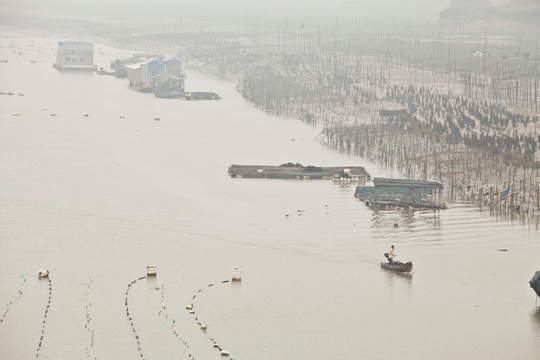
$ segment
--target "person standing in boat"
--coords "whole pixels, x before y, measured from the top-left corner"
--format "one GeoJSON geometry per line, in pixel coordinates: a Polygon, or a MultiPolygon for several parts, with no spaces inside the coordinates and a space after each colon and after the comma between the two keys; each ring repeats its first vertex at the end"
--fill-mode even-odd
{"type": "Polygon", "coordinates": [[[389,252],[388,251],[388,255],[387,257],[390,265],[394,264],[393,263],[393,258],[395,257],[394,250],[394,245],[391,245],[391,248],[389,252]]]}

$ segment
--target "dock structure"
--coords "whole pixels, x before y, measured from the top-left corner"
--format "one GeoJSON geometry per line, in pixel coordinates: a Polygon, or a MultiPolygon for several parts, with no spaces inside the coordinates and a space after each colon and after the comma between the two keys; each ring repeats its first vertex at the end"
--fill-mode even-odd
{"type": "Polygon", "coordinates": [[[423,209],[446,209],[446,205],[441,201],[443,186],[440,182],[402,179],[374,178],[373,182],[375,186],[357,186],[354,196],[365,202],[366,205],[372,207],[396,207],[394,206],[423,209]]]}
{"type": "Polygon", "coordinates": [[[330,179],[334,180],[343,179],[347,179],[350,181],[364,181],[369,180],[370,176],[366,171],[364,167],[344,166],[340,167],[327,167],[305,166],[298,164],[294,164],[289,163],[278,166],[258,165],[231,165],[228,170],[229,176],[239,178],[257,178],[280,179],[330,179]]]}

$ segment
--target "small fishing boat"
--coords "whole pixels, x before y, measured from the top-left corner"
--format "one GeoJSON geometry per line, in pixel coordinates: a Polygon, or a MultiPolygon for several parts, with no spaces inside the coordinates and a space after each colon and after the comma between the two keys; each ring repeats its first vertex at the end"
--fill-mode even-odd
{"type": "Polygon", "coordinates": [[[382,268],[389,271],[400,272],[404,272],[408,273],[412,271],[413,267],[413,266],[412,262],[403,263],[398,261],[394,261],[393,264],[390,264],[385,262],[381,262],[381,268],[382,268]]]}

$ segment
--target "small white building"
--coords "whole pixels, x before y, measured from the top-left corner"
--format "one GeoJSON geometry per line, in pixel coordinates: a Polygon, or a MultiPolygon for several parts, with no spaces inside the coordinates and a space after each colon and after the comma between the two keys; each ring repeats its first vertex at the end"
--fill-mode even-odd
{"type": "Polygon", "coordinates": [[[153,92],[153,81],[160,75],[166,72],[166,64],[158,59],[154,59],[136,64],[124,65],[127,70],[127,76],[129,81],[129,85],[138,91],[145,92],[153,92]]]}
{"type": "Polygon", "coordinates": [[[69,40],[65,41],[58,41],[57,60],[53,66],[58,69],[63,70],[84,70],[93,71],[95,70],[94,59],[94,45],[88,42],[69,40]]]}

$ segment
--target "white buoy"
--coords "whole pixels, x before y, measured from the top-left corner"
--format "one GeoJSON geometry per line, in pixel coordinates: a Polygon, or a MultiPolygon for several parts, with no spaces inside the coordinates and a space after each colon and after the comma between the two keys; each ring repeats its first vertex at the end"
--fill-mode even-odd
{"type": "Polygon", "coordinates": [[[221,356],[229,356],[229,352],[224,350],[221,351],[221,356]]]}
{"type": "Polygon", "coordinates": [[[236,268],[232,270],[232,280],[235,281],[241,281],[242,279],[242,271],[240,269],[236,268]]]}
{"type": "Polygon", "coordinates": [[[186,309],[191,310],[193,309],[193,304],[190,304],[186,306],[186,309]]]}
{"type": "Polygon", "coordinates": [[[207,329],[207,325],[206,324],[202,324],[201,327],[202,330],[206,330],[207,329]]]}
{"type": "Polygon", "coordinates": [[[127,116],[123,115],[120,115],[120,118],[125,118],[127,116]]]}
{"type": "Polygon", "coordinates": [[[49,275],[49,271],[45,269],[42,269],[38,271],[38,277],[41,278],[47,278],[49,275]]]}
{"type": "Polygon", "coordinates": [[[157,265],[155,264],[149,264],[151,265],[147,265],[147,275],[150,276],[156,276],[157,274],[157,265]]]}

